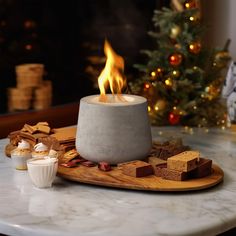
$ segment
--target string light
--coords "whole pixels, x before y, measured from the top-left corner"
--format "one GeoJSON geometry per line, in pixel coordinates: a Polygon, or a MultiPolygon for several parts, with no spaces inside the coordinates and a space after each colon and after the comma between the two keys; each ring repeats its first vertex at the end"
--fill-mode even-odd
{"type": "Polygon", "coordinates": [[[148,112],[152,111],[151,110],[151,107],[149,105],[148,107],[148,112]]]}
{"type": "Polygon", "coordinates": [[[151,76],[154,77],[156,76],[156,74],[153,70],[153,72],[151,72],[151,76]]]}
{"type": "Polygon", "coordinates": [[[156,105],[154,108],[155,111],[158,111],[159,109],[158,105],[157,107],[156,105]]]}
{"type": "Polygon", "coordinates": [[[144,87],[147,89],[151,88],[150,87],[150,84],[146,83],[145,83],[144,87]]]}
{"type": "Polygon", "coordinates": [[[168,86],[172,86],[172,82],[170,78],[169,78],[165,80],[165,84],[168,86]]]}
{"type": "Polygon", "coordinates": [[[160,136],[161,135],[164,133],[161,131],[158,132],[160,136]]]}
{"type": "Polygon", "coordinates": [[[32,49],[32,45],[31,44],[27,44],[26,46],[25,44],[25,49],[27,50],[31,50],[32,49]]]}
{"type": "Polygon", "coordinates": [[[190,21],[195,21],[195,17],[192,16],[190,17],[189,18],[190,21]]]}
{"type": "Polygon", "coordinates": [[[185,3],[185,7],[188,8],[190,8],[190,4],[189,3],[185,3]]]}

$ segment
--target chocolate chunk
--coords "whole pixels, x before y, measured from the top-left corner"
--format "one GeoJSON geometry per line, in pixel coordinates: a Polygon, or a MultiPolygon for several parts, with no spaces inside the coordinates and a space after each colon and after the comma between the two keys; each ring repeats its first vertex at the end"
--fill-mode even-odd
{"type": "Polygon", "coordinates": [[[202,178],[211,174],[212,168],[212,160],[204,158],[200,158],[200,159],[197,165],[197,168],[190,172],[189,174],[189,178],[202,178]]]}
{"type": "Polygon", "coordinates": [[[189,177],[187,172],[172,170],[167,168],[167,163],[163,164],[161,164],[157,165],[154,169],[154,172],[157,177],[162,177],[164,179],[178,181],[182,181],[188,179],[189,177]]]}
{"type": "Polygon", "coordinates": [[[159,163],[161,164],[157,164],[153,169],[154,169],[154,174],[158,177],[162,177],[163,176],[162,172],[163,168],[167,168],[167,163],[159,163]]]}
{"type": "Polygon", "coordinates": [[[89,161],[83,161],[82,160],[81,165],[88,167],[92,167],[96,166],[96,163],[89,161]]]}
{"type": "Polygon", "coordinates": [[[186,172],[181,171],[173,170],[166,168],[162,168],[161,173],[161,177],[168,180],[181,181],[187,180],[188,178],[188,173],[186,172]]]}
{"type": "Polygon", "coordinates": [[[107,172],[105,171],[111,171],[111,167],[109,163],[105,162],[99,162],[98,166],[99,170],[107,172]]]}
{"type": "Polygon", "coordinates": [[[160,143],[154,142],[153,145],[152,149],[150,153],[151,156],[155,156],[160,158],[164,160],[166,160],[170,157],[185,151],[190,149],[189,148],[188,146],[184,146],[182,142],[182,139],[172,139],[172,140],[164,142],[165,143],[160,143]]]}
{"type": "Polygon", "coordinates": [[[61,166],[69,168],[76,167],[78,166],[77,163],[75,163],[71,161],[67,163],[64,163],[60,164],[61,166]]]}
{"type": "Polygon", "coordinates": [[[153,167],[149,164],[145,162],[137,160],[138,161],[135,161],[128,163],[122,165],[122,170],[123,174],[125,174],[134,177],[143,177],[154,174],[153,173],[153,167]]]}

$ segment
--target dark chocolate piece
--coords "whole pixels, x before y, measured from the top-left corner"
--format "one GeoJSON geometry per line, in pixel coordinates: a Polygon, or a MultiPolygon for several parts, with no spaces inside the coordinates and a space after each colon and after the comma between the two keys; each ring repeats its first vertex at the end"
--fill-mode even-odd
{"type": "Polygon", "coordinates": [[[202,178],[207,176],[211,174],[212,166],[212,160],[204,158],[200,158],[199,163],[198,161],[197,167],[196,169],[190,172],[189,173],[189,178],[202,178]]]}
{"type": "Polygon", "coordinates": [[[162,176],[161,177],[168,180],[181,181],[187,180],[188,178],[188,173],[186,172],[181,171],[173,170],[166,168],[162,168],[162,171],[161,172],[162,176]]]}
{"type": "Polygon", "coordinates": [[[142,161],[136,160],[138,161],[133,161],[129,163],[124,164],[120,167],[122,167],[123,174],[125,174],[134,177],[143,177],[154,174],[153,173],[153,167],[149,164],[143,161],[142,161]]]}
{"type": "Polygon", "coordinates": [[[160,163],[162,164],[158,164],[153,168],[154,170],[154,174],[158,177],[162,177],[162,170],[163,168],[167,168],[167,163],[160,163]]]}
{"type": "Polygon", "coordinates": [[[160,158],[164,160],[166,160],[170,157],[178,154],[187,150],[189,150],[189,147],[182,144],[182,140],[180,139],[172,139],[174,140],[167,141],[163,143],[159,143],[155,142],[154,141],[152,149],[150,153],[150,156],[155,156],[160,158]]]}
{"type": "Polygon", "coordinates": [[[92,167],[96,166],[96,163],[89,161],[83,161],[79,163],[82,165],[88,167],[92,167]]]}
{"type": "Polygon", "coordinates": [[[164,179],[178,181],[182,181],[188,179],[188,174],[185,172],[173,170],[167,168],[167,163],[163,164],[160,164],[155,167],[157,168],[154,168],[154,172],[157,177],[162,177],[164,179]]]}

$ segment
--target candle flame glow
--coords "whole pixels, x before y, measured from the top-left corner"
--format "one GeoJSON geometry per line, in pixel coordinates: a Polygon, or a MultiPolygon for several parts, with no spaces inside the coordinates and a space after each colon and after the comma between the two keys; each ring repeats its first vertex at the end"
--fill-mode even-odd
{"type": "Polygon", "coordinates": [[[106,95],[106,88],[109,86],[112,93],[114,95],[116,94],[119,100],[124,101],[126,100],[121,96],[122,90],[122,88],[126,85],[126,81],[124,75],[124,60],[122,57],[115,53],[111,46],[107,40],[105,40],[104,48],[104,52],[107,58],[105,66],[98,78],[98,83],[100,91],[100,96],[99,101],[102,102],[107,102],[108,99],[106,95]]]}

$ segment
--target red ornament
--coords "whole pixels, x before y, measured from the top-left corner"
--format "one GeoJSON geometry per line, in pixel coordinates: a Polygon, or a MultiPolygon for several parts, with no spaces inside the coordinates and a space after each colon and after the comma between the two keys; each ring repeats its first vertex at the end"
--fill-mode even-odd
{"type": "Polygon", "coordinates": [[[183,56],[179,53],[174,53],[170,55],[169,58],[169,63],[173,66],[177,66],[181,64],[183,59],[183,56]]]}
{"type": "Polygon", "coordinates": [[[179,123],[180,119],[180,115],[176,114],[175,115],[172,111],[171,113],[170,111],[168,119],[170,124],[173,125],[175,125],[179,123]]]}

